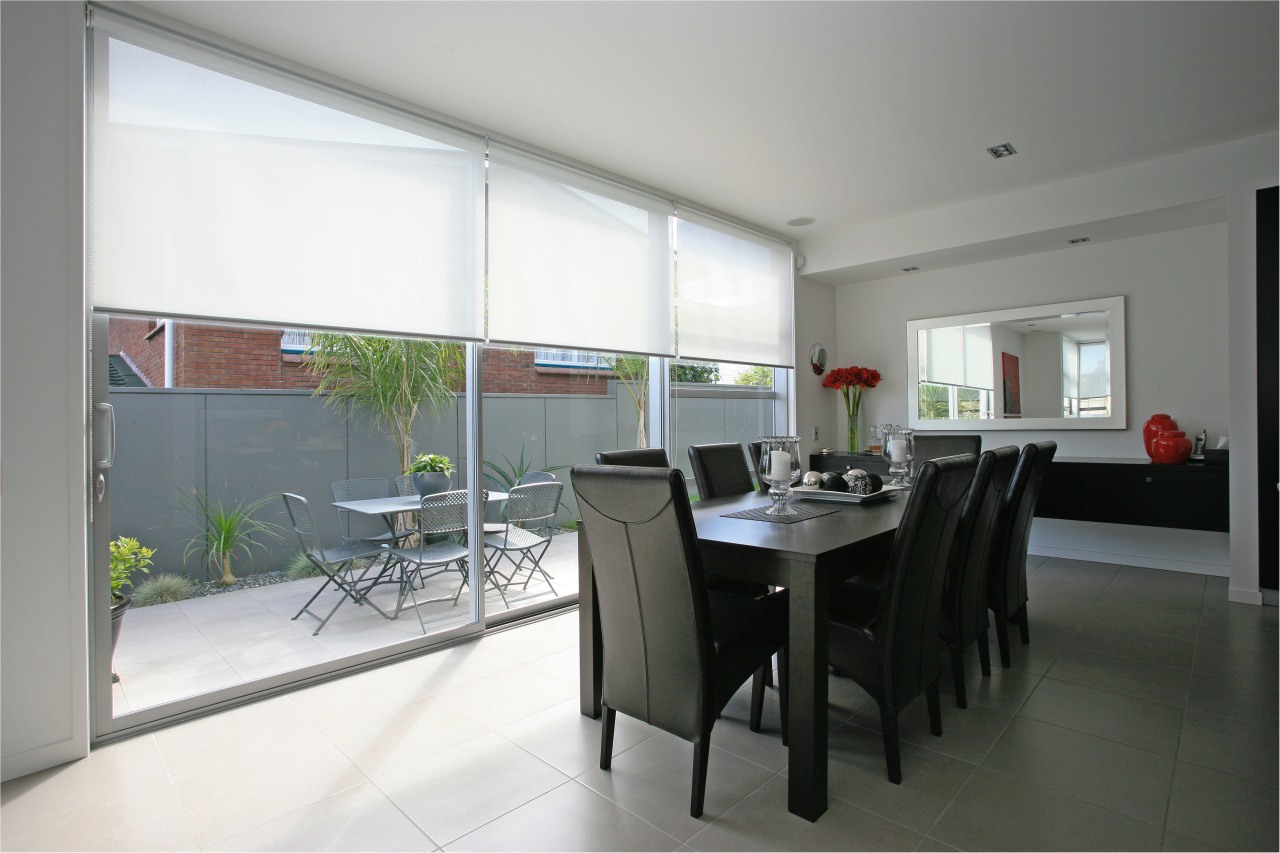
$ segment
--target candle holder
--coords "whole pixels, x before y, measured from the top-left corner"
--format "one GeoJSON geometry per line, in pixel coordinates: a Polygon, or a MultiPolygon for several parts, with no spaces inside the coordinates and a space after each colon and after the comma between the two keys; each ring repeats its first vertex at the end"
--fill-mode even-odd
{"type": "Polygon", "coordinates": [[[889,464],[890,485],[905,487],[912,485],[909,477],[911,462],[914,457],[914,433],[911,429],[886,423],[882,428],[883,449],[882,456],[889,464]]]}
{"type": "Polygon", "coordinates": [[[760,460],[758,473],[762,482],[769,484],[769,495],[773,502],[771,507],[765,512],[770,515],[787,516],[796,514],[788,502],[791,484],[800,478],[799,436],[762,436],[760,460]]]}

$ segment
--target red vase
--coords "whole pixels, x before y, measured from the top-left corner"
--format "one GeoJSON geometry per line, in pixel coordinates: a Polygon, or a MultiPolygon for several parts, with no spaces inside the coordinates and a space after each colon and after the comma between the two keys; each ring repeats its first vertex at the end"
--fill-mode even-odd
{"type": "Polygon", "coordinates": [[[1183,430],[1162,430],[1151,443],[1151,456],[1155,462],[1163,464],[1182,464],[1189,458],[1192,448],[1192,443],[1183,430]]]}
{"type": "Polygon", "coordinates": [[[1154,414],[1144,424],[1142,434],[1145,451],[1150,458],[1155,458],[1152,448],[1153,441],[1162,430],[1177,430],[1178,426],[1176,421],[1167,414],[1154,414]]]}

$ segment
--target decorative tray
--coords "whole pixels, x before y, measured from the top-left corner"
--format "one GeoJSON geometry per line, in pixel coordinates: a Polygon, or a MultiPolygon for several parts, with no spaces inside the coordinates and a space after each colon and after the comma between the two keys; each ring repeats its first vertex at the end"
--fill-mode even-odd
{"type": "Polygon", "coordinates": [[[791,491],[795,498],[799,500],[824,501],[828,502],[860,504],[873,502],[888,498],[890,495],[907,490],[902,486],[885,485],[880,491],[864,495],[822,490],[816,487],[794,486],[791,491]]]}

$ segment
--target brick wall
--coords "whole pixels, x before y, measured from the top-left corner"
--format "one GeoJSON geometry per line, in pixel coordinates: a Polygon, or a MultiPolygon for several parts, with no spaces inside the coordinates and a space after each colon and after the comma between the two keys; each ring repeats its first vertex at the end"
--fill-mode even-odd
{"type": "MultiPolygon", "coordinates": [[[[318,382],[306,369],[307,356],[280,352],[281,331],[182,323],[175,323],[177,344],[175,348],[175,386],[187,388],[276,389],[313,390],[318,382]]],[[[535,367],[533,351],[487,348],[484,353],[483,381],[486,392],[540,394],[608,394],[608,375],[569,369],[535,367]]],[[[113,317],[110,322],[109,352],[123,354],[153,387],[163,387],[165,329],[147,338],[156,328],[155,321],[113,317]]]]}

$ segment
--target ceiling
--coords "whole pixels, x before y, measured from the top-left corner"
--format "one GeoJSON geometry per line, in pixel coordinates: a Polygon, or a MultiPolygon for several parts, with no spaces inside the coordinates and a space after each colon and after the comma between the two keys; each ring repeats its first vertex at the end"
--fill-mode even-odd
{"type": "Polygon", "coordinates": [[[153,0],[136,4],[476,126],[604,169],[797,240],[896,216],[1009,192],[1276,129],[1277,123],[1277,4],[1273,2],[588,2],[230,2],[153,0]],[[984,149],[1010,142],[1019,153],[997,161],[984,149]],[[803,228],[785,224],[797,217],[815,217],[817,223],[803,228]]]}

